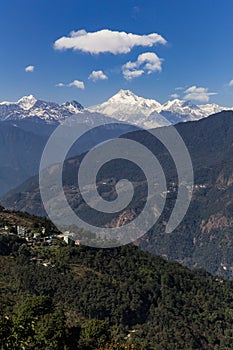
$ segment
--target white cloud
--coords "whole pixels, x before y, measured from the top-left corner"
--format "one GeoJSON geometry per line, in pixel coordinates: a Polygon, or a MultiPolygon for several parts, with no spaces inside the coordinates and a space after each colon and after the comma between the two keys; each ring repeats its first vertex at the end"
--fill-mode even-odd
{"type": "Polygon", "coordinates": [[[58,87],[76,87],[80,89],[84,89],[85,87],[84,82],[78,80],[74,80],[73,82],[67,84],[63,83],[59,83],[54,86],[58,87]]]}
{"type": "Polygon", "coordinates": [[[218,93],[208,92],[208,88],[199,87],[195,86],[192,86],[187,89],[186,89],[184,93],[185,93],[184,99],[187,100],[193,100],[201,102],[208,102],[210,98],[210,96],[215,95],[218,93]]]}
{"type": "Polygon", "coordinates": [[[32,65],[28,65],[30,66],[25,67],[25,72],[34,72],[35,67],[32,65]]]}
{"type": "Polygon", "coordinates": [[[97,71],[91,71],[93,72],[89,75],[88,79],[89,79],[95,82],[98,80],[107,80],[108,78],[106,74],[103,74],[105,73],[101,70],[97,71]]]}
{"type": "Polygon", "coordinates": [[[63,83],[59,83],[54,86],[58,87],[62,87],[67,86],[63,83]]]}
{"type": "Polygon", "coordinates": [[[156,33],[152,33],[147,35],[140,35],[129,33],[116,31],[112,31],[107,29],[105,29],[95,32],[86,32],[85,30],[73,31],[66,37],[64,36],[56,40],[54,44],[54,48],[58,50],[63,50],[72,49],[76,51],[80,51],[89,53],[93,54],[106,53],[119,54],[124,53],[128,53],[136,46],[151,47],[156,44],[161,44],[165,45],[167,42],[162,36],[156,33]]]}
{"type": "Polygon", "coordinates": [[[162,65],[163,59],[159,58],[156,54],[151,52],[146,52],[148,53],[144,53],[138,56],[138,60],[139,66],[145,63],[146,63],[144,69],[147,70],[148,74],[150,74],[155,71],[161,71],[162,69],[162,65]]]}
{"type": "Polygon", "coordinates": [[[229,83],[228,85],[231,87],[233,86],[233,78],[229,83]]]}
{"type": "Polygon", "coordinates": [[[169,96],[175,99],[179,98],[179,94],[172,94],[169,96]]]}
{"type": "Polygon", "coordinates": [[[77,80],[75,80],[67,85],[70,87],[76,87],[80,89],[84,89],[85,88],[84,83],[84,82],[77,80]]]}
{"type": "Polygon", "coordinates": [[[125,78],[125,79],[130,80],[134,78],[139,77],[143,74],[145,73],[150,74],[156,71],[161,71],[162,69],[162,65],[163,59],[159,58],[155,53],[150,52],[146,52],[138,56],[137,61],[133,62],[130,61],[126,63],[126,64],[122,66],[122,71],[125,78]]]}
{"type": "Polygon", "coordinates": [[[124,78],[127,80],[129,80],[139,77],[144,74],[144,71],[142,70],[134,70],[124,69],[123,72],[124,78]]]}

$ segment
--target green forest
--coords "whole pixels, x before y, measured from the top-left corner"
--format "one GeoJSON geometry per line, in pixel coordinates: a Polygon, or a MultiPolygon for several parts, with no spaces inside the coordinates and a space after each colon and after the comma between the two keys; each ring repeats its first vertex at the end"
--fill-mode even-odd
{"type": "Polygon", "coordinates": [[[14,350],[22,349],[69,350],[113,350],[122,349],[149,350],[232,349],[233,339],[233,285],[231,281],[212,276],[203,270],[190,270],[174,262],[168,262],[159,257],[153,256],[132,245],[111,249],[97,249],[80,246],[69,246],[61,241],[55,245],[28,247],[25,240],[14,235],[0,235],[0,348],[14,350]]]}

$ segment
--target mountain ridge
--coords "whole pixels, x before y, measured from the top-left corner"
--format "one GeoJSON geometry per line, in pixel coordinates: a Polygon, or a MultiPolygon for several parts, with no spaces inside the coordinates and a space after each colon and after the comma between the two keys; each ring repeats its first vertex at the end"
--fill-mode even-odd
{"type": "Polygon", "coordinates": [[[38,117],[48,122],[52,122],[56,121],[61,122],[66,118],[78,113],[82,112],[84,109],[82,105],[76,101],[67,102],[60,105],[54,102],[47,102],[42,100],[38,100],[32,95],[31,95],[21,97],[17,102],[9,102],[5,101],[0,103],[0,121],[13,120],[17,120],[34,117],[38,117]]]}
{"type": "MultiPolygon", "coordinates": [[[[1,299],[0,320],[0,345],[2,349],[19,349],[23,347],[29,349],[106,350],[144,350],[219,349],[232,350],[232,316],[233,302],[232,283],[221,278],[214,277],[202,270],[191,271],[173,262],[169,262],[144,252],[137,247],[130,245],[112,249],[94,249],[83,246],[70,246],[53,238],[50,244],[46,240],[37,246],[38,234],[43,227],[46,233],[50,232],[49,222],[45,223],[35,217],[26,216],[24,220],[32,220],[36,235],[35,244],[13,235],[0,235],[0,264],[2,269],[0,295],[1,299]]],[[[14,217],[14,213],[7,214],[14,217]]]]}
{"type": "Polygon", "coordinates": [[[233,110],[233,107],[224,107],[214,104],[197,105],[189,101],[178,99],[170,100],[162,104],[154,99],[150,99],[138,96],[131,91],[122,89],[106,101],[98,105],[86,108],[76,101],[67,102],[60,104],[53,102],[48,102],[37,99],[32,95],[25,96],[21,98],[16,102],[8,102],[6,101],[0,102],[0,121],[13,120],[19,120],[29,118],[39,118],[49,123],[57,122],[62,123],[67,118],[75,114],[90,113],[99,113],[99,116],[102,115],[146,129],[155,128],[171,124],[175,124],[180,122],[193,121],[201,119],[224,110],[233,110]]]}
{"type": "Polygon", "coordinates": [[[106,101],[98,105],[89,108],[89,110],[101,113],[120,120],[123,121],[129,121],[133,123],[138,123],[139,126],[147,128],[154,128],[176,123],[180,122],[193,121],[201,119],[224,110],[232,110],[233,108],[223,107],[216,104],[196,105],[190,101],[182,100],[178,99],[170,100],[162,104],[156,100],[144,98],[136,95],[131,91],[121,89],[120,91],[106,101]]]}
{"type": "MultiPolygon", "coordinates": [[[[168,188],[166,207],[161,219],[146,235],[137,241],[138,245],[151,252],[171,260],[175,260],[189,267],[203,267],[212,273],[232,277],[233,273],[232,245],[233,211],[233,180],[232,145],[233,111],[225,112],[194,122],[181,123],[176,125],[177,130],[183,138],[190,153],[193,163],[195,180],[193,198],[189,209],[182,223],[171,235],[165,234],[164,228],[175,201],[177,193],[177,174],[173,163],[162,146],[146,131],[138,131],[122,136],[141,143],[152,151],[161,163],[167,178],[168,188]]],[[[135,185],[136,201],[116,217],[108,218],[104,215],[99,216],[88,209],[79,194],[77,179],[77,169],[83,156],[68,159],[64,167],[64,183],[67,199],[80,217],[84,220],[98,226],[111,225],[107,227],[115,227],[115,221],[124,223],[132,220],[145,201],[145,181],[138,170],[130,165],[127,167],[125,163],[109,163],[103,169],[103,173],[100,172],[97,183],[99,193],[104,195],[104,199],[114,199],[115,191],[115,184],[122,178],[131,179],[135,185]]],[[[2,199],[2,204],[8,208],[16,210],[27,211],[34,214],[45,215],[40,199],[38,177],[33,177],[2,199]]]]}

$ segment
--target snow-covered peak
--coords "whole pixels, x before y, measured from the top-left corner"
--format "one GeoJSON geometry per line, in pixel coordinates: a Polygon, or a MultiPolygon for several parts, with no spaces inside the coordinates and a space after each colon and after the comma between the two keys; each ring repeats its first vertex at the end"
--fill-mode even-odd
{"type": "Polygon", "coordinates": [[[120,90],[118,93],[105,102],[89,109],[91,111],[100,113],[112,118],[114,118],[120,121],[129,123],[141,127],[152,128],[156,127],[160,125],[155,118],[150,119],[150,115],[154,112],[159,113],[162,107],[160,103],[155,100],[143,98],[136,95],[129,90],[120,90]]]}
{"type": "Polygon", "coordinates": [[[166,125],[169,123],[175,124],[181,122],[197,120],[226,109],[215,104],[201,105],[194,104],[193,102],[180,99],[175,99],[167,102],[162,105],[157,101],[152,99],[147,99],[136,95],[129,90],[122,90],[121,90],[105,102],[89,109],[91,111],[97,112],[124,122],[134,124],[141,127],[150,128],[155,128],[159,126],[166,125]]]}
{"type": "Polygon", "coordinates": [[[207,116],[204,111],[202,111],[200,107],[192,102],[188,100],[186,101],[187,100],[174,99],[174,100],[166,102],[162,107],[161,114],[170,121],[174,124],[180,122],[196,120],[200,119],[207,116]]]}
{"type": "Polygon", "coordinates": [[[200,109],[206,114],[209,115],[213,114],[218,113],[224,110],[232,110],[232,108],[219,106],[218,104],[207,104],[203,105],[199,105],[200,109]]]}
{"type": "Polygon", "coordinates": [[[73,101],[64,103],[62,106],[70,112],[74,114],[77,113],[78,113],[84,110],[83,106],[78,102],[74,100],[73,101]]]}
{"type": "Polygon", "coordinates": [[[181,107],[183,105],[184,101],[185,100],[175,99],[173,100],[169,100],[165,103],[162,105],[162,109],[165,110],[169,110],[177,107],[181,107]]]}
{"type": "Polygon", "coordinates": [[[0,102],[0,105],[4,106],[16,106],[16,105],[25,110],[28,110],[33,107],[37,100],[33,95],[29,95],[21,98],[16,102],[4,101],[0,102]]]}
{"type": "MultiPolygon", "coordinates": [[[[81,119],[85,112],[89,111],[97,116],[103,115],[108,117],[140,127],[147,128],[154,128],[165,125],[170,123],[175,124],[179,122],[198,120],[223,110],[233,110],[233,108],[225,108],[215,104],[197,105],[190,101],[176,99],[167,102],[162,105],[157,100],[144,98],[136,95],[131,91],[123,89],[103,103],[87,110],[83,108],[79,102],[75,101],[67,102],[60,105],[57,103],[38,100],[32,95],[22,97],[16,102],[0,102],[0,121],[13,120],[19,120],[27,118],[38,118],[48,123],[62,123],[65,119],[70,117],[74,114],[79,115],[81,119]]],[[[89,119],[91,114],[86,114],[89,119]]]]}
{"type": "Polygon", "coordinates": [[[176,111],[181,108],[183,109],[187,108],[194,109],[199,109],[199,106],[195,104],[188,100],[186,101],[187,100],[173,99],[175,100],[170,100],[166,102],[166,103],[162,105],[162,110],[164,111],[168,110],[169,111],[176,111]]]}
{"type": "Polygon", "coordinates": [[[115,94],[112,98],[119,96],[122,98],[132,97],[134,98],[136,97],[137,99],[137,97],[132,91],[123,89],[120,89],[117,94],[115,94]]]}
{"type": "Polygon", "coordinates": [[[121,103],[133,105],[137,105],[142,106],[142,107],[151,109],[152,108],[157,110],[158,112],[161,108],[161,104],[158,101],[151,99],[144,98],[136,95],[131,91],[129,90],[125,90],[121,89],[118,93],[113,96],[106,102],[104,103],[110,103],[114,104],[117,103],[121,103]]]}
{"type": "Polygon", "coordinates": [[[0,105],[5,106],[3,105],[8,106],[14,104],[16,104],[16,102],[5,101],[1,101],[3,102],[0,102],[0,105]]]}
{"type": "Polygon", "coordinates": [[[161,114],[173,123],[198,120],[207,117],[212,114],[218,113],[224,110],[232,110],[232,108],[225,108],[215,104],[196,105],[192,101],[188,101],[184,100],[175,99],[167,102],[162,106],[161,114]]]}
{"type": "Polygon", "coordinates": [[[33,95],[29,95],[21,98],[16,102],[4,102],[0,103],[0,121],[11,120],[19,120],[27,118],[33,118],[40,119],[49,123],[57,122],[61,122],[68,117],[72,116],[72,115],[82,111],[83,107],[78,102],[74,101],[65,103],[61,105],[57,103],[52,102],[48,102],[41,100],[37,100],[33,95]]]}
{"type": "Polygon", "coordinates": [[[25,96],[21,98],[17,101],[17,103],[22,109],[27,110],[28,110],[34,106],[37,101],[37,99],[32,95],[27,95],[29,96],[25,96]]]}
{"type": "Polygon", "coordinates": [[[126,102],[126,103],[130,101],[133,102],[137,101],[139,97],[135,95],[132,91],[128,90],[125,90],[121,89],[121,90],[109,99],[108,101],[122,101],[126,102]]]}

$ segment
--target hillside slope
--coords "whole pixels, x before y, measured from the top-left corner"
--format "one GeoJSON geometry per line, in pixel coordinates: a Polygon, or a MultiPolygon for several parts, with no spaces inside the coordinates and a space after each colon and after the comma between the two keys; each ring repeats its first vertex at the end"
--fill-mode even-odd
{"type": "MultiPolygon", "coordinates": [[[[124,136],[135,140],[145,145],[155,154],[161,163],[167,177],[168,189],[166,205],[160,220],[146,235],[135,243],[147,250],[170,260],[175,260],[191,267],[203,267],[212,273],[227,276],[233,276],[233,239],[232,235],[233,223],[233,156],[232,152],[233,132],[233,112],[222,112],[197,122],[190,122],[176,125],[177,129],[183,138],[191,155],[194,169],[195,185],[191,205],[184,219],[177,229],[171,234],[165,234],[165,225],[169,217],[175,202],[177,193],[177,176],[176,169],[172,160],[165,148],[149,134],[143,131],[131,133],[124,136]]],[[[119,179],[126,178],[134,182],[135,196],[130,206],[116,216],[99,214],[86,206],[79,193],[76,173],[82,157],[77,157],[66,162],[64,169],[64,181],[66,195],[72,207],[80,217],[94,224],[112,226],[122,222],[122,218],[127,221],[132,220],[143,207],[147,196],[146,180],[138,168],[125,161],[112,161],[105,165],[100,172],[97,182],[99,193],[103,194],[105,199],[114,199],[116,195],[115,184],[119,179]]],[[[37,176],[29,180],[1,200],[3,204],[10,208],[40,215],[46,215],[41,203],[37,176]]]]}
{"type": "MultiPolygon", "coordinates": [[[[58,246],[30,248],[23,242],[16,244],[14,236],[8,243],[12,247],[3,256],[0,250],[0,295],[1,299],[0,318],[0,345],[2,349],[20,349],[24,347],[28,349],[73,350],[162,350],[201,349],[230,350],[233,339],[232,327],[233,313],[233,296],[231,283],[215,278],[203,271],[192,272],[176,263],[170,263],[146,253],[131,245],[113,249],[93,249],[82,247],[58,246]],[[47,264],[37,263],[45,260],[47,264]]],[[[3,241],[0,235],[0,249],[3,241]]]]}

